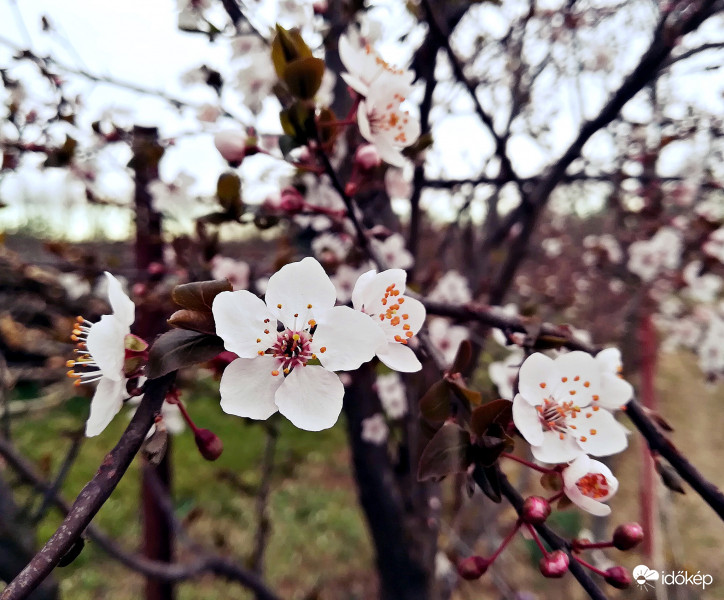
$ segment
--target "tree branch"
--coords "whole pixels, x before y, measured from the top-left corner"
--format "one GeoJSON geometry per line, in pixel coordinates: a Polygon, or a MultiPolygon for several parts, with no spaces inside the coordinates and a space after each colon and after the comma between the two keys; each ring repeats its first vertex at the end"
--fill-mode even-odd
{"type": "Polygon", "coordinates": [[[148,431],[153,423],[155,416],[159,413],[167,391],[175,376],[175,373],[148,382],[143,400],[136,413],[115,447],[106,456],[96,474],[81,491],[63,522],[56,531],[26,567],[7,587],[0,595],[0,600],[19,600],[27,597],[50,573],[60,560],[80,537],[93,518],[109,497],[120,481],[142,444],[148,431]]]}
{"type": "Polygon", "coordinates": [[[585,144],[591,136],[612,121],[628,101],[656,76],[670,55],[673,48],[680,37],[694,30],[716,11],[717,0],[702,0],[697,7],[692,2],[690,11],[684,13],[680,21],[669,23],[670,14],[665,15],[657,26],[652,42],[637,66],[628,76],[595,118],[584,123],[576,138],[563,155],[548,171],[530,195],[530,201],[523,219],[523,228],[513,243],[495,285],[490,292],[490,304],[500,304],[508,290],[519,265],[526,254],[528,245],[538,219],[552,192],[563,179],[570,164],[579,156],[585,144]]]}
{"type": "MultiPolygon", "coordinates": [[[[607,600],[606,596],[591,578],[586,570],[572,556],[569,565],[569,570],[589,596],[594,600],[607,600]]],[[[498,475],[502,493],[511,504],[519,515],[522,511],[524,499],[513,486],[502,471],[498,470],[498,475]]],[[[571,551],[569,543],[544,524],[536,526],[536,530],[552,549],[563,550],[570,555],[571,551]]],[[[480,487],[480,478],[485,476],[479,466],[473,471],[473,478],[480,487]]]]}
{"type": "MultiPolygon", "coordinates": [[[[280,600],[276,594],[267,588],[263,582],[253,574],[237,565],[232,561],[224,557],[212,555],[204,555],[189,563],[167,563],[148,559],[140,555],[128,553],[116,544],[111,538],[91,523],[84,532],[102,550],[111,557],[128,568],[148,577],[171,582],[185,581],[206,573],[214,574],[236,582],[256,593],[258,598],[265,600],[280,600]]],[[[34,466],[21,456],[8,440],[0,438],[0,455],[5,461],[23,480],[48,497],[51,503],[65,515],[70,513],[71,505],[60,497],[56,490],[38,474],[34,466]]]]}
{"type": "MultiPolygon", "coordinates": [[[[651,419],[646,415],[645,409],[633,398],[625,407],[625,412],[644,438],[652,451],[664,457],[676,471],[702,498],[717,514],[724,521],[724,493],[716,486],[704,477],[659,430],[651,419]]],[[[462,321],[476,321],[488,326],[497,328],[504,332],[515,333],[527,333],[524,319],[520,317],[501,315],[490,308],[470,304],[465,306],[453,306],[421,299],[428,313],[452,318],[462,321]]],[[[573,350],[579,350],[594,355],[599,351],[596,347],[574,338],[568,328],[545,323],[540,326],[540,335],[561,338],[563,347],[573,350]]]]}

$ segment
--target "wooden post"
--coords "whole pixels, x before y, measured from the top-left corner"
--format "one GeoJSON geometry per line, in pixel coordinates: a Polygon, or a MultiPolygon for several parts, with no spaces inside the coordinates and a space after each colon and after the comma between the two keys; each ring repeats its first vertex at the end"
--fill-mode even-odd
{"type": "MultiPolygon", "coordinates": [[[[130,164],[134,172],[135,194],[135,223],[136,227],[135,260],[138,281],[149,282],[149,266],[153,263],[163,264],[163,249],[161,223],[161,215],[153,210],[148,184],[158,178],[158,165],[164,151],[158,142],[158,130],[152,127],[134,126],[132,142],[133,157],[130,164]]],[[[158,561],[173,562],[173,534],[172,525],[157,500],[154,491],[153,479],[157,480],[169,494],[171,487],[171,448],[169,443],[165,456],[156,467],[145,462],[142,469],[141,501],[144,557],[158,561]]],[[[138,335],[150,342],[158,334],[166,319],[161,319],[141,303],[137,308],[135,330],[138,335]]],[[[145,593],[146,600],[174,600],[174,584],[148,578],[146,582],[145,593]]]]}

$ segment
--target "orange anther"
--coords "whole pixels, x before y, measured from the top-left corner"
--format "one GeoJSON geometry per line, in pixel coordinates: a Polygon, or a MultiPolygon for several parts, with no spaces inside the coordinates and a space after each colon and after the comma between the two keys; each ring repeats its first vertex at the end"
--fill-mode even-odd
{"type": "Polygon", "coordinates": [[[563,383],[564,381],[564,383],[567,382],[568,378],[566,377],[561,377],[563,378],[561,379],[563,383]]]}
{"type": "Polygon", "coordinates": [[[580,439],[580,441],[585,442],[587,441],[587,437],[585,436],[581,436],[580,439]]]}
{"type": "Polygon", "coordinates": [[[575,376],[574,379],[574,381],[578,381],[580,380],[580,376],[575,376]]]}
{"type": "Polygon", "coordinates": [[[598,406],[594,406],[593,405],[592,410],[595,412],[599,410],[601,408],[598,406]]]}
{"type": "Polygon", "coordinates": [[[403,297],[401,297],[397,300],[399,304],[403,304],[405,302],[405,298],[403,297]]]}
{"type": "Polygon", "coordinates": [[[282,304],[277,304],[277,308],[280,309],[282,308],[282,304]]]}
{"type": "Polygon", "coordinates": [[[575,395],[576,393],[576,391],[574,390],[570,390],[569,393],[571,395],[575,395]]]}
{"type": "Polygon", "coordinates": [[[278,370],[275,370],[271,371],[271,373],[273,376],[277,376],[279,375],[279,371],[278,370]]]}
{"type": "Polygon", "coordinates": [[[547,385],[545,382],[542,382],[539,384],[542,389],[545,389],[547,385]]]}
{"type": "Polygon", "coordinates": [[[596,429],[590,429],[590,434],[592,435],[596,435],[597,431],[596,429]]]}
{"type": "Polygon", "coordinates": [[[585,381],[583,385],[584,385],[584,387],[588,388],[590,386],[590,382],[589,381],[585,381]]]}
{"type": "Polygon", "coordinates": [[[414,334],[410,331],[408,331],[405,333],[406,337],[410,338],[413,337],[414,334]]]}
{"type": "Polygon", "coordinates": [[[599,400],[599,396],[597,395],[593,395],[592,397],[593,401],[597,401],[599,400]]]}
{"type": "Polygon", "coordinates": [[[324,346],[320,348],[320,353],[325,353],[326,351],[326,346],[325,348],[324,346]]]}
{"type": "Polygon", "coordinates": [[[409,318],[409,315],[407,314],[403,314],[402,317],[405,321],[406,320],[409,318]]]}

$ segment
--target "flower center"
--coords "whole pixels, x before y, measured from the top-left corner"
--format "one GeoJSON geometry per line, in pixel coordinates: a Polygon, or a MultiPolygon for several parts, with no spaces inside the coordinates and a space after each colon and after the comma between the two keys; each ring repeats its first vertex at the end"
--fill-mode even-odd
{"type": "Polygon", "coordinates": [[[395,342],[406,344],[414,335],[408,322],[410,315],[406,313],[398,314],[405,301],[405,297],[396,288],[394,283],[387,287],[384,296],[381,300],[381,304],[386,307],[385,312],[380,312],[378,316],[383,325],[390,327],[393,333],[395,342]]]}
{"type": "MultiPolygon", "coordinates": [[[[289,374],[296,366],[305,366],[308,361],[315,357],[311,350],[312,337],[308,331],[294,331],[287,329],[278,334],[276,342],[266,353],[272,355],[278,362],[281,369],[285,375],[289,374]]],[[[272,375],[278,376],[280,371],[276,369],[272,371],[272,375]]]]}
{"type": "Polygon", "coordinates": [[[409,121],[409,112],[401,110],[400,104],[406,100],[402,95],[395,93],[392,101],[386,104],[383,109],[373,108],[368,116],[370,127],[372,134],[376,135],[383,132],[394,132],[393,142],[402,145],[407,145],[408,141],[405,130],[406,125],[409,121]]]}
{"type": "Polygon", "coordinates": [[[65,365],[72,369],[66,373],[68,377],[75,379],[74,384],[75,386],[100,380],[102,376],[102,372],[93,358],[88,352],[86,342],[92,323],[81,316],[78,316],[70,339],[76,343],[76,347],[73,352],[77,355],[75,360],[68,360],[65,365]]]}
{"type": "Polygon", "coordinates": [[[579,479],[576,483],[576,485],[583,495],[595,499],[603,498],[609,494],[609,486],[606,477],[600,473],[589,473],[579,479]]]}
{"type": "Polygon", "coordinates": [[[539,421],[544,431],[555,431],[559,433],[560,439],[562,439],[569,428],[575,429],[576,425],[569,425],[567,419],[575,419],[578,412],[580,412],[580,408],[571,401],[558,403],[550,396],[549,398],[545,399],[543,404],[536,407],[539,414],[539,421]]]}

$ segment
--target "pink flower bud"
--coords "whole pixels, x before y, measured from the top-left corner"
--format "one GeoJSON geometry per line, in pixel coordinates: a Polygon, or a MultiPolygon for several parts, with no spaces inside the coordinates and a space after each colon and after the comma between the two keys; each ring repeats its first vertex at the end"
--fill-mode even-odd
{"type": "Polygon", "coordinates": [[[627,570],[620,566],[615,566],[606,570],[604,577],[606,582],[613,587],[620,589],[627,589],[631,584],[631,578],[627,570]]]}
{"type": "Polygon", "coordinates": [[[540,571],[546,578],[561,578],[567,572],[569,564],[569,557],[563,550],[557,550],[541,558],[539,565],[540,571]]]}
{"type": "Polygon", "coordinates": [[[220,438],[210,430],[203,428],[197,428],[194,433],[196,444],[202,456],[209,461],[214,461],[219,458],[223,451],[223,444],[220,438]]]}
{"type": "Polygon", "coordinates": [[[531,496],[525,499],[520,516],[523,522],[533,525],[543,524],[551,513],[551,505],[547,500],[539,496],[531,496]]]}
{"type": "Polygon", "coordinates": [[[288,187],[282,190],[279,204],[281,209],[286,212],[295,213],[300,211],[304,208],[305,200],[301,193],[295,187],[288,187]]]}
{"type": "Polygon", "coordinates": [[[159,275],[165,273],[165,267],[162,263],[158,262],[151,262],[147,268],[149,275],[159,275]]]}
{"type": "Polygon", "coordinates": [[[371,144],[366,144],[359,147],[355,153],[354,162],[356,167],[363,171],[367,171],[375,168],[381,165],[381,159],[375,146],[371,144]]]}
{"type": "Polygon", "coordinates": [[[489,565],[489,561],[483,557],[479,556],[471,556],[459,562],[457,566],[458,574],[463,578],[467,580],[475,580],[480,578],[487,570],[489,565]]]}
{"type": "Polygon", "coordinates": [[[632,549],[640,543],[644,537],[644,532],[642,526],[637,523],[633,522],[620,525],[615,529],[613,536],[613,544],[615,548],[624,551],[632,549]]]}
{"type": "Polygon", "coordinates": [[[240,131],[227,130],[215,133],[214,140],[215,146],[223,158],[230,163],[241,163],[245,156],[246,152],[246,135],[240,131]]]}

